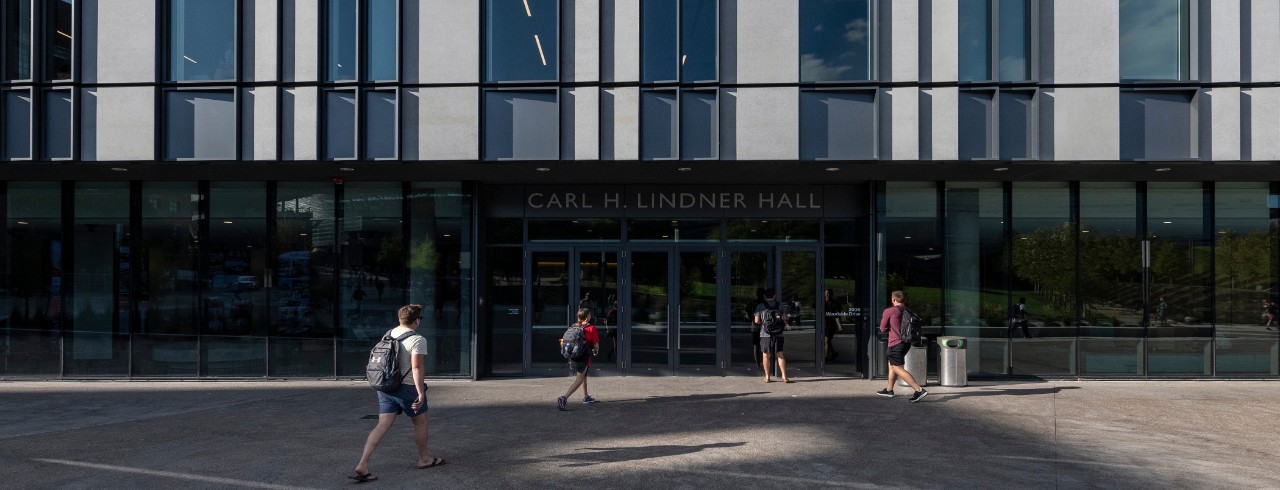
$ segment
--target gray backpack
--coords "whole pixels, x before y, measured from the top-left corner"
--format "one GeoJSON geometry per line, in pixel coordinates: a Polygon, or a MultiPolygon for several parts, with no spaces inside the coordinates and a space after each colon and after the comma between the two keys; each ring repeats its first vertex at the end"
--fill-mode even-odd
{"type": "Polygon", "coordinates": [[[366,369],[366,376],[369,383],[374,389],[384,392],[391,392],[397,389],[402,383],[404,375],[399,368],[398,358],[400,342],[412,335],[416,335],[416,332],[410,331],[398,337],[392,338],[389,330],[371,350],[366,369]]]}

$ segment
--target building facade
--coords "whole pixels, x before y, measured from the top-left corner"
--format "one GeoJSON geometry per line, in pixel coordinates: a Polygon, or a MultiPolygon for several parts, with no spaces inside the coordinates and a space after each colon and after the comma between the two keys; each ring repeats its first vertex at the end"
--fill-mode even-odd
{"type": "Polygon", "coordinates": [[[1280,376],[1280,330],[1273,305],[1280,297],[1280,49],[1280,2],[1259,0],[5,0],[1,19],[0,176],[0,378],[360,377],[371,345],[406,302],[425,305],[430,376],[468,378],[559,373],[558,338],[579,308],[591,308],[606,338],[596,369],[618,375],[728,375],[760,373],[750,315],[764,289],[777,289],[791,325],[785,354],[796,375],[883,376],[883,337],[874,330],[890,290],[905,290],[928,335],[964,335],[971,376],[1240,378],[1280,376]],[[1026,327],[1008,320],[1017,304],[1026,304],[1026,327]]]}

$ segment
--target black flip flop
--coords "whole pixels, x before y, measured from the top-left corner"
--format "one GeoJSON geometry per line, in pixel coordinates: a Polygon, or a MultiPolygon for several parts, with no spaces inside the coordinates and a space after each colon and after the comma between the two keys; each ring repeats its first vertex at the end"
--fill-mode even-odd
{"type": "Polygon", "coordinates": [[[433,457],[432,461],[428,465],[417,466],[418,469],[425,469],[437,466],[443,465],[447,462],[443,458],[433,457]]]}
{"type": "Polygon", "coordinates": [[[354,480],[358,483],[363,483],[377,480],[378,478],[371,473],[368,472],[364,473],[358,473],[358,472],[352,475],[348,475],[347,478],[354,480]]]}

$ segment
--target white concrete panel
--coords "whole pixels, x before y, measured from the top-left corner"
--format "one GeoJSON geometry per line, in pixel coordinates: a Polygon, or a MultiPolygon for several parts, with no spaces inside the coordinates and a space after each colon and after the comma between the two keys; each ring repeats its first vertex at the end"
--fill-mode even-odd
{"type": "Polygon", "coordinates": [[[601,9],[599,0],[562,0],[561,15],[563,44],[561,50],[562,81],[600,81],[600,21],[601,9]]]}
{"type": "Polygon", "coordinates": [[[1201,23],[1209,29],[1209,33],[1201,35],[1201,45],[1199,51],[1202,58],[1201,67],[1207,68],[1208,73],[1203,72],[1197,78],[1202,81],[1215,82],[1231,82],[1240,80],[1241,42],[1241,18],[1240,1],[1201,1],[1201,12],[1208,12],[1208,19],[1201,19],[1201,23]]]}
{"type": "Polygon", "coordinates": [[[157,3],[153,0],[114,0],[110,2],[85,2],[82,11],[81,61],[80,78],[87,83],[125,83],[154,82],[158,57],[156,33],[157,3]]]}
{"type": "Polygon", "coordinates": [[[734,16],[722,21],[720,56],[722,60],[720,79],[736,83],[797,83],[799,75],[799,7],[797,2],[780,2],[776,0],[721,0],[721,16],[734,16]],[[725,24],[734,24],[732,36],[726,37],[725,24]],[[733,58],[733,63],[723,63],[727,58],[733,58]]]}
{"type": "Polygon", "coordinates": [[[919,42],[920,52],[920,81],[950,82],[958,80],[958,3],[954,0],[922,0],[920,8],[921,25],[919,42]]]}
{"type": "Polygon", "coordinates": [[[285,13],[284,22],[284,77],[286,81],[317,81],[320,73],[319,60],[320,49],[319,28],[320,2],[313,0],[285,0],[285,13]]]}
{"type": "Polygon", "coordinates": [[[561,158],[565,160],[598,160],[600,156],[600,92],[598,87],[577,87],[577,88],[561,90],[561,158]]]}
{"type": "Polygon", "coordinates": [[[732,140],[737,160],[794,160],[799,158],[799,91],[793,87],[743,88],[737,88],[733,127],[735,138],[732,140]]]}
{"type": "Polygon", "coordinates": [[[1269,161],[1280,160],[1280,126],[1280,87],[1252,87],[1242,92],[1242,115],[1246,125],[1243,138],[1242,158],[1253,161],[1269,161]]]}
{"type": "MultiPolygon", "coordinates": [[[[417,142],[417,160],[479,160],[480,117],[480,91],[474,87],[424,87],[417,90],[418,110],[412,116],[417,118],[416,129],[406,121],[404,131],[406,139],[410,139],[409,131],[414,131],[417,142]]],[[[413,151],[406,148],[406,152],[413,151]]]]}
{"type": "Polygon", "coordinates": [[[82,89],[80,103],[80,117],[83,122],[81,138],[81,158],[86,161],[155,160],[155,90],[150,87],[100,87],[96,89],[82,89]]]}
{"type": "Polygon", "coordinates": [[[602,0],[601,11],[603,37],[600,41],[601,57],[600,77],[602,81],[613,82],[635,82],[639,80],[640,58],[640,0],[602,0]]]}
{"type": "Polygon", "coordinates": [[[880,131],[881,141],[879,154],[880,160],[915,160],[919,158],[919,102],[920,96],[918,87],[894,87],[880,90],[880,131]]]}
{"type": "Polygon", "coordinates": [[[1202,122],[1199,129],[1204,136],[1199,155],[1202,160],[1232,161],[1241,159],[1240,147],[1241,143],[1241,120],[1240,103],[1241,95],[1239,87],[1215,87],[1211,89],[1202,89],[1199,97],[1202,122]]]}
{"type": "Polygon", "coordinates": [[[241,96],[242,100],[244,123],[242,127],[242,137],[241,158],[248,160],[277,160],[276,130],[278,125],[277,109],[278,93],[276,87],[260,87],[243,91],[241,96]]]}
{"type": "Polygon", "coordinates": [[[937,87],[932,89],[923,90],[921,96],[921,121],[922,129],[920,158],[924,160],[956,160],[958,156],[958,87],[937,87]],[[927,129],[928,139],[924,137],[927,129]]]}
{"type": "Polygon", "coordinates": [[[880,66],[879,79],[883,81],[915,81],[919,79],[919,0],[881,0],[879,4],[879,14],[881,33],[879,37],[880,66]]]}
{"type": "MultiPolygon", "coordinates": [[[[417,0],[418,4],[415,18],[407,18],[405,26],[404,59],[402,67],[406,83],[476,83],[480,81],[481,53],[480,31],[482,18],[479,1],[462,2],[455,0],[417,0]],[[418,41],[416,45],[410,46],[410,38],[418,41]]],[[[408,2],[406,6],[406,17],[408,13],[408,2]]]]}
{"type": "Polygon", "coordinates": [[[621,87],[610,89],[603,89],[600,94],[600,160],[637,160],[639,156],[639,105],[640,93],[638,87],[621,87]]]}
{"type": "Polygon", "coordinates": [[[1041,31],[1042,36],[1052,37],[1047,41],[1052,47],[1052,58],[1041,63],[1052,62],[1052,66],[1043,71],[1051,77],[1044,82],[1061,83],[1116,83],[1119,79],[1119,3],[1114,0],[1072,0],[1052,2],[1047,15],[1051,15],[1053,29],[1049,32],[1041,31]]]}
{"type": "Polygon", "coordinates": [[[1245,69],[1248,81],[1264,82],[1269,81],[1280,81],[1280,56],[1275,55],[1280,52],[1280,2],[1273,0],[1248,0],[1249,4],[1249,18],[1244,21],[1248,23],[1250,34],[1247,40],[1248,58],[1243,60],[1248,65],[1245,69]]]}
{"type": "Polygon", "coordinates": [[[244,81],[277,81],[277,68],[280,59],[277,40],[278,0],[251,0],[243,3],[242,18],[242,52],[243,58],[240,64],[244,81]]]}
{"type": "Polygon", "coordinates": [[[284,90],[282,105],[282,142],[283,160],[313,160],[317,158],[318,152],[317,118],[319,113],[318,106],[318,89],[314,87],[297,87],[284,90]]]}
{"type": "Polygon", "coordinates": [[[1119,90],[1114,87],[1087,87],[1069,88],[1061,87],[1044,93],[1052,108],[1052,158],[1058,161],[1114,160],[1119,158],[1120,139],[1119,116],[1119,90]]]}

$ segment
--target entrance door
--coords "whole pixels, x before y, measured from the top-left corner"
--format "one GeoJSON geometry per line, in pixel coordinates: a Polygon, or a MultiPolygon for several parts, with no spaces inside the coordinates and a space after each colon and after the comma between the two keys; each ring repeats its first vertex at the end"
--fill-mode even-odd
{"type": "Polygon", "coordinates": [[[592,368],[608,372],[617,370],[624,360],[620,346],[625,337],[619,329],[618,291],[619,293],[618,251],[567,247],[559,250],[533,250],[530,254],[530,302],[533,312],[529,322],[530,336],[530,374],[553,374],[564,371],[566,362],[559,352],[559,342],[566,328],[577,320],[578,309],[587,307],[592,313],[592,321],[597,327],[601,342],[600,355],[592,360],[592,368]]]}
{"type": "Polygon", "coordinates": [[[761,375],[761,353],[759,343],[759,331],[754,322],[755,309],[763,299],[764,292],[767,288],[774,287],[774,265],[771,252],[764,250],[753,250],[749,251],[729,251],[727,271],[729,288],[728,297],[729,350],[727,372],[735,374],[761,375]]]}
{"type": "Polygon", "coordinates": [[[675,325],[676,371],[681,374],[723,374],[717,363],[719,352],[719,315],[718,300],[719,294],[718,255],[715,250],[703,251],[678,251],[676,284],[674,289],[678,294],[677,321],[675,325]]]}
{"type": "Polygon", "coordinates": [[[824,339],[817,320],[821,306],[817,253],[810,249],[792,249],[780,248],[778,252],[780,271],[779,299],[783,302],[783,309],[791,329],[785,333],[785,357],[787,362],[788,376],[815,376],[820,374],[816,361],[824,339]]]}
{"type": "Polygon", "coordinates": [[[629,265],[629,312],[627,316],[630,324],[630,365],[627,374],[652,374],[671,375],[671,330],[670,326],[671,294],[671,260],[669,251],[631,251],[629,265]]]}

